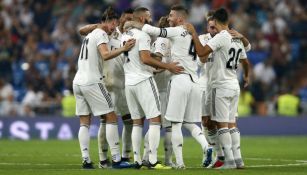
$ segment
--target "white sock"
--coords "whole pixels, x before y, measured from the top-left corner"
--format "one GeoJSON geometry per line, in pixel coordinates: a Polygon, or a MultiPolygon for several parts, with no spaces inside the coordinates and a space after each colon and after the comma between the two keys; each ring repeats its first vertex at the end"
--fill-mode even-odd
{"type": "Polygon", "coordinates": [[[172,152],[173,154],[172,143],[171,139],[172,133],[172,129],[171,127],[167,127],[166,129],[165,127],[165,137],[164,142],[165,158],[165,164],[169,165],[172,164],[172,152]]]}
{"type": "Polygon", "coordinates": [[[91,162],[90,156],[89,154],[90,142],[89,127],[90,126],[86,125],[81,124],[79,130],[78,136],[81,152],[82,157],[83,161],[85,161],[89,163],[91,162]]]}
{"type": "Polygon", "coordinates": [[[124,124],[122,134],[122,157],[125,158],[129,158],[130,156],[130,154],[132,147],[131,137],[132,129],[133,126],[131,121],[130,123],[131,120],[129,121],[124,121],[124,124]]]}
{"type": "Polygon", "coordinates": [[[218,139],[218,136],[217,129],[212,129],[214,130],[209,130],[208,133],[208,139],[209,137],[208,141],[211,146],[212,144],[213,150],[214,151],[216,152],[216,156],[219,158],[224,157],[224,154],[222,149],[221,148],[220,143],[218,139]]]}
{"type": "Polygon", "coordinates": [[[160,135],[161,123],[150,123],[149,129],[148,132],[149,150],[149,161],[151,164],[155,164],[157,161],[157,153],[159,145],[160,139],[160,135]]]}
{"type": "Polygon", "coordinates": [[[142,139],[142,133],[143,127],[142,125],[138,125],[134,124],[133,126],[132,133],[132,144],[134,156],[134,162],[136,162],[141,165],[142,163],[140,150],[142,139]]]}
{"type": "Polygon", "coordinates": [[[121,159],[120,150],[119,137],[118,128],[118,124],[116,123],[106,123],[106,135],[107,141],[110,147],[110,151],[112,156],[112,161],[115,162],[119,162],[121,159]]]}
{"type": "Polygon", "coordinates": [[[191,134],[201,146],[204,153],[205,154],[206,152],[207,147],[208,149],[208,143],[201,129],[196,124],[192,123],[184,123],[183,126],[187,129],[188,129],[191,134]]]}
{"type": "Polygon", "coordinates": [[[108,149],[108,144],[106,138],[106,125],[105,121],[101,120],[100,121],[100,126],[98,132],[98,144],[99,160],[102,161],[103,161],[107,159],[108,149]]]}
{"type": "Polygon", "coordinates": [[[147,131],[144,137],[144,145],[143,156],[142,160],[145,161],[147,161],[148,163],[149,159],[149,150],[150,152],[149,145],[149,139],[148,138],[149,132],[147,131]]]}
{"type": "Polygon", "coordinates": [[[240,145],[240,133],[238,128],[232,128],[229,130],[232,140],[232,149],[234,157],[235,162],[240,165],[244,165],[241,154],[240,145]]]}
{"type": "Polygon", "coordinates": [[[176,158],[176,162],[177,166],[184,166],[183,158],[182,154],[183,142],[183,137],[181,127],[182,129],[182,123],[172,123],[172,145],[174,153],[176,158]]]}
{"type": "Polygon", "coordinates": [[[220,128],[218,131],[218,139],[223,150],[225,157],[225,163],[231,165],[235,165],[234,158],[232,150],[232,142],[230,134],[228,128],[220,128]]]}

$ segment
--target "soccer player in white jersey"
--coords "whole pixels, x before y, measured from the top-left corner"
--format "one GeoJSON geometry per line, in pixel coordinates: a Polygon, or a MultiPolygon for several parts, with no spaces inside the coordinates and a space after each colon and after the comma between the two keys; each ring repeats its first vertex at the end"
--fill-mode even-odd
{"type": "Polygon", "coordinates": [[[159,28],[146,24],[146,25],[133,22],[126,23],[126,27],[133,26],[141,29],[150,35],[164,37],[169,39],[171,43],[171,57],[172,61],[179,62],[182,67],[184,67],[184,71],[182,74],[172,75],[169,85],[168,103],[165,118],[172,122],[172,145],[176,160],[176,168],[180,169],[184,169],[185,167],[182,154],[183,138],[181,129],[182,125],[189,130],[191,134],[201,145],[201,146],[205,155],[208,144],[200,128],[195,123],[201,121],[201,93],[198,81],[197,69],[198,67],[193,45],[192,38],[186,29],[184,29],[183,25],[186,21],[188,14],[187,10],[182,5],[176,5],[171,8],[168,20],[171,27],[165,28],[159,28]]]}
{"type": "MultiPolygon", "coordinates": [[[[172,132],[171,127],[171,122],[166,119],[165,118],[166,109],[167,105],[167,88],[169,80],[170,80],[171,74],[169,71],[158,69],[153,70],[155,74],[154,78],[156,82],[158,89],[160,97],[161,107],[161,118],[162,126],[165,130],[164,147],[165,154],[164,158],[165,162],[164,162],[166,166],[169,166],[173,167],[174,165],[172,161],[172,151],[171,136],[172,132]]],[[[170,53],[170,43],[169,39],[161,37],[158,37],[154,43],[152,45],[152,56],[157,59],[167,63],[171,62],[170,53]]],[[[145,135],[144,145],[144,149],[143,162],[148,162],[148,156],[149,152],[148,145],[148,134],[145,135]]],[[[168,16],[162,16],[159,21],[158,25],[160,28],[169,27],[168,18],[168,16]]]]}
{"type": "MultiPolygon", "coordinates": [[[[104,62],[104,67],[105,84],[114,102],[116,114],[121,116],[123,121],[122,140],[122,161],[126,161],[129,162],[130,158],[130,153],[132,148],[131,141],[132,121],[129,110],[127,104],[124,89],[124,72],[123,67],[124,61],[124,57],[122,54],[113,59],[104,62]]],[[[119,24],[111,36],[107,47],[111,50],[119,49],[121,45],[120,41],[122,36],[124,23],[128,20],[132,20],[133,10],[131,9],[126,9],[122,14],[119,20],[119,24]]],[[[108,149],[108,145],[106,141],[106,122],[103,117],[100,122],[100,125],[98,133],[98,143],[100,164],[99,165],[100,168],[107,168],[109,163],[107,157],[108,149]]],[[[87,34],[96,28],[97,28],[97,24],[90,24],[83,27],[78,31],[83,35],[87,34]]]]}
{"type": "MultiPolygon", "coordinates": [[[[149,155],[149,163],[148,168],[155,169],[168,169],[172,167],[163,166],[157,159],[157,153],[160,137],[160,132],[161,118],[159,94],[155,81],[153,77],[152,67],[163,69],[166,69],[174,73],[181,73],[183,69],[182,67],[175,65],[179,63],[164,63],[155,59],[150,56],[150,51],[151,39],[149,35],[139,29],[133,28],[123,34],[122,39],[121,38],[123,44],[132,38],[136,39],[136,46],[129,51],[124,53],[125,57],[124,69],[125,73],[125,89],[128,106],[133,121],[132,138],[132,144],[134,155],[134,160],[136,164],[136,168],[142,168],[142,163],[140,151],[142,136],[143,124],[144,120],[143,116],[145,116],[149,121],[148,139],[150,152],[149,155]]],[[[151,22],[151,15],[148,9],[141,7],[134,10],[133,16],[133,20],[144,24],[151,22]]]]}
{"type": "Polygon", "coordinates": [[[232,36],[230,34],[227,30],[229,30],[228,25],[228,12],[224,9],[219,9],[214,12],[213,17],[217,31],[219,32],[204,46],[200,43],[197,33],[192,25],[187,24],[186,26],[189,31],[192,35],[195,46],[196,51],[199,56],[201,61],[205,63],[207,60],[210,53],[214,53],[213,59],[212,70],[211,75],[212,99],[211,120],[215,121],[217,125],[218,131],[218,139],[223,149],[225,157],[225,161],[222,168],[236,168],[236,165],[232,149],[232,141],[230,133],[228,127],[228,123],[233,121],[237,112],[238,100],[240,90],[236,74],[236,72],[233,68],[238,60],[240,52],[235,52],[231,47],[232,36]]]}
{"type": "Polygon", "coordinates": [[[131,166],[126,162],[121,161],[118,131],[117,118],[114,112],[112,100],[105,86],[103,79],[103,72],[102,65],[104,60],[111,59],[121,54],[122,52],[127,51],[134,46],[135,42],[134,40],[128,41],[125,46],[113,51],[109,52],[107,44],[109,42],[108,35],[114,31],[117,21],[117,16],[111,8],[108,8],[103,15],[101,23],[98,28],[91,32],[84,38],[78,60],[78,70],[73,81],[73,88],[76,101],[76,113],[80,118],[80,127],[78,136],[83,160],[83,165],[81,166],[85,169],[90,169],[94,168],[89,154],[89,142],[90,138],[89,133],[89,128],[91,121],[91,115],[98,116],[103,116],[106,120],[106,139],[111,148],[112,162],[112,168],[125,168],[131,166]]]}

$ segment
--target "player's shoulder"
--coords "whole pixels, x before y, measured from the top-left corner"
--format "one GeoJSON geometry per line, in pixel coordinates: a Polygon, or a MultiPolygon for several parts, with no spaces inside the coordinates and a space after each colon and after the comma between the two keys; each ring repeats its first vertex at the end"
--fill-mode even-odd
{"type": "Polygon", "coordinates": [[[212,38],[210,34],[211,33],[205,33],[207,34],[203,34],[199,35],[199,39],[205,41],[207,41],[211,39],[212,38]]]}
{"type": "Polygon", "coordinates": [[[231,44],[239,48],[244,48],[243,41],[242,43],[241,39],[235,38],[231,38],[231,44]]]}

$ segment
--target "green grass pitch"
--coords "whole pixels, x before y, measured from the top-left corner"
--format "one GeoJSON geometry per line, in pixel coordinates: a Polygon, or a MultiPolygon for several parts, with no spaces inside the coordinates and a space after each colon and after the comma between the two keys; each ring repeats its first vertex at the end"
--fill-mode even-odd
{"type": "MultiPolygon", "coordinates": [[[[180,174],[191,175],[199,174],[204,175],[213,175],[217,174],[228,175],[232,174],[257,175],[273,175],[277,174],[292,175],[307,175],[307,137],[243,137],[241,147],[244,160],[247,168],[243,170],[221,170],[205,169],[200,166],[201,160],[201,150],[199,145],[191,138],[185,138],[184,143],[184,158],[187,170],[165,170],[161,171],[149,170],[115,170],[109,169],[81,170],[81,163],[79,146],[77,140],[65,141],[52,140],[46,141],[30,140],[32,141],[20,141],[0,140],[0,175],[18,175],[22,174],[31,175],[47,175],[51,174],[70,175],[91,175],[96,174],[111,175],[115,174],[126,175],[140,175],[144,174],[149,175],[176,175],[180,174]]],[[[96,139],[92,139],[91,144],[91,157],[97,167],[98,158],[97,143],[96,139]]],[[[162,145],[160,145],[159,154],[159,159],[163,160],[162,156],[163,152],[162,145]]]]}

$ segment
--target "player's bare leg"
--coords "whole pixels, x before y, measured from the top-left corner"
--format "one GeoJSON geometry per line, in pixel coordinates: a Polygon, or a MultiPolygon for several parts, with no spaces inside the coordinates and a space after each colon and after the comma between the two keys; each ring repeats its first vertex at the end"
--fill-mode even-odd
{"type": "Polygon", "coordinates": [[[82,167],[85,169],[92,169],[94,168],[90,158],[89,150],[90,146],[90,140],[89,129],[91,121],[91,119],[90,115],[81,115],[80,118],[80,126],[78,136],[80,146],[83,162],[83,163],[82,167]]]}

